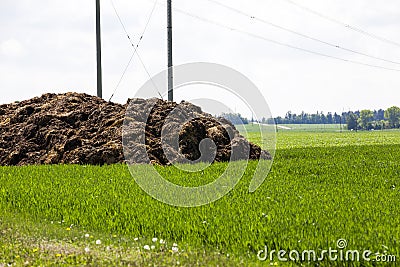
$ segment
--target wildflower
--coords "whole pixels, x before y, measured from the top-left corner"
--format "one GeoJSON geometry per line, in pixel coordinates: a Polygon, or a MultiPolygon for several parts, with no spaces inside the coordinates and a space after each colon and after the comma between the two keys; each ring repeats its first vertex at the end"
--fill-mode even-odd
{"type": "Polygon", "coordinates": [[[17,259],[21,257],[18,255],[16,255],[15,258],[17,258],[17,259]]]}
{"type": "Polygon", "coordinates": [[[170,249],[172,249],[172,252],[178,252],[178,247],[174,246],[170,249]]]}
{"type": "Polygon", "coordinates": [[[69,231],[72,229],[69,227],[67,227],[66,230],[69,231]]]}
{"type": "Polygon", "coordinates": [[[139,238],[135,237],[137,238],[134,238],[134,241],[138,241],[139,238]]]}
{"type": "Polygon", "coordinates": [[[208,222],[204,220],[202,223],[205,224],[208,222]]]}
{"type": "Polygon", "coordinates": [[[90,252],[90,248],[89,247],[85,247],[85,249],[84,249],[86,253],[90,252]]]}
{"type": "Polygon", "coordinates": [[[54,255],[57,257],[61,257],[62,255],[58,253],[59,254],[54,255]]]}
{"type": "Polygon", "coordinates": [[[38,251],[39,249],[38,248],[34,248],[33,251],[34,253],[38,251]]]}
{"type": "Polygon", "coordinates": [[[100,245],[101,244],[101,240],[96,240],[95,244],[96,242],[96,245],[100,245]]]}
{"type": "Polygon", "coordinates": [[[151,249],[154,250],[155,248],[154,244],[153,246],[152,244],[151,249]]]}
{"type": "Polygon", "coordinates": [[[157,242],[158,238],[154,237],[153,239],[152,237],[152,242],[157,242]]]}
{"type": "Polygon", "coordinates": [[[177,247],[179,246],[175,243],[173,243],[173,247],[177,247]]]}
{"type": "Polygon", "coordinates": [[[159,240],[160,244],[165,244],[165,240],[161,239],[160,238],[160,242],[159,240]]]}
{"type": "Polygon", "coordinates": [[[85,238],[89,238],[91,236],[89,234],[85,234],[85,238]]]}
{"type": "Polygon", "coordinates": [[[149,245],[145,245],[143,248],[146,250],[150,250],[150,246],[149,245]]]}

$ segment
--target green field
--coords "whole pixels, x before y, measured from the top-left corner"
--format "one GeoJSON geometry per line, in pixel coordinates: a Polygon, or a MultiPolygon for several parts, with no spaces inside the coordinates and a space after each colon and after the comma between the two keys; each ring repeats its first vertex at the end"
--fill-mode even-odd
{"type": "MultiPolygon", "coordinates": [[[[247,191],[256,163],[251,161],[243,178],[229,194],[214,203],[196,208],[181,208],[169,206],[153,199],[140,189],[124,165],[98,166],[52,166],[0,167],[0,266],[14,265],[73,265],[188,266],[260,266],[302,264],[279,262],[276,256],[273,262],[257,260],[257,253],[266,246],[271,250],[314,250],[320,252],[331,247],[335,250],[337,239],[347,240],[347,249],[364,251],[371,250],[373,260],[382,254],[400,256],[400,131],[353,132],[311,131],[278,131],[276,155],[272,169],[263,185],[252,194],[247,191]]],[[[225,169],[226,163],[214,164],[203,172],[187,174],[172,167],[159,167],[158,171],[176,183],[190,185],[210,182],[225,169]]],[[[325,259],[317,264],[324,266],[376,266],[376,262],[329,261],[325,259]]],[[[255,128],[248,126],[248,138],[257,143],[255,128]]],[[[304,265],[316,265],[315,262],[303,261],[304,265]]]]}
{"type": "Polygon", "coordinates": [[[283,124],[281,125],[277,125],[278,131],[304,131],[311,132],[309,131],[322,132],[335,132],[346,131],[346,125],[334,124],[283,124]]]}

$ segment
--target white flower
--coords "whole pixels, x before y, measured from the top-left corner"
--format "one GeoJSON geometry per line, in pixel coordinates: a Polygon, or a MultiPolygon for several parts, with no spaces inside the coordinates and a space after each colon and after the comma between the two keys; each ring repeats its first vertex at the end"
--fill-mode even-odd
{"type": "Polygon", "coordinates": [[[154,237],[153,239],[152,237],[152,242],[157,242],[158,238],[154,237]]]}
{"type": "Polygon", "coordinates": [[[106,250],[109,251],[110,249],[109,245],[108,247],[107,245],[106,250]]]}
{"type": "Polygon", "coordinates": [[[101,244],[101,240],[96,240],[96,245],[100,245],[101,244]]]}
{"type": "Polygon", "coordinates": [[[174,252],[178,252],[178,247],[174,246],[172,248],[173,253],[174,252]]]}
{"type": "Polygon", "coordinates": [[[208,222],[204,220],[202,223],[205,224],[208,222]]]}
{"type": "Polygon", "coordinates": [[[151,249],[154,250],[155,248],[154,244],[153,246],[152,244],[151,249]]]}
{"type": "Polygon", "coordinates": [[[139,238],[135,237],[137,238],[134,238],[134,241],[138,241],[139,238]]]}
{"type": "Polygon", "coordinates": [[[89,247],[85,247],[85,249],[84,249],[86,253],[90,252],[90,248],[89,247]]]}
{"type": "Polygon", "coordinates": [[[85,238],[89,238],[91,236],[89,234],[85,234],[85,238]]]}
{"type": "Polygon", "coordinates": [[[143,248],[146,250],[150,250],[150,246],[149,245],[145,245],[143,248]]]}
{"type": "Polygon", "coordinates": [[[177,247],[179,246],[175,243],[173,243],[173,247],[177,247]]]}
{"type": "Polygon", "coordinates": [[[165,244],[165,240],[161,239],[160,238],[160,242],[159,240],[160,244],[165,244]]]}

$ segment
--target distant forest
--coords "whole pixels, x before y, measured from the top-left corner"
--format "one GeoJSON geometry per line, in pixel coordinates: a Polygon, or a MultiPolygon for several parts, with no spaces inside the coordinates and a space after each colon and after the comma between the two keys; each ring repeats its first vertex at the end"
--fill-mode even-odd
{"type": "Polygon", "coordinates": [[[270,124],[274,122],[277,124],[341,124],[347,126],[347,129],[352,130],[370,130],[374,129],[376,130],[385,129],[400,128],[400,107],[394,106],[385,110],[381,109],[377,110],[365,110],[344,112],[340,114],[328,112],[329,113],[318,112],[315,114],[311,114],[303,112],[300,114],[293,113],[289,110],[283,118],[279,116],[273,119],[269,119],[263,118],[259,121],[252,119],[243,118],[239,113],[223,113],[221,116],[229,120],[234,124],[247,124],[250,122],[254,122],[270,124]]]}

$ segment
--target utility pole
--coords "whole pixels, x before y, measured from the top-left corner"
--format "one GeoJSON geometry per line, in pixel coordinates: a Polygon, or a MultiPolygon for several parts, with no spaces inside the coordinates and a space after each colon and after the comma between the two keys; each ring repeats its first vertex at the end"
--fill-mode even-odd
{"type": "Polygon", "coordinates": [[[168,27],[167,25],[168,33],[168,101],[173,101],[173,71],[172,66],[173,68],[172,53],[172,4],[172,0],[167,0],[167,17],[168,27]]]}
{"type": "Polygon", "coordinates": [[[97,59],[97,96],[101,98],[102,98],[102,73],[101,54],[101,34],[100,15],[100,0],[96,0],[96,39],[97,59]]]}

